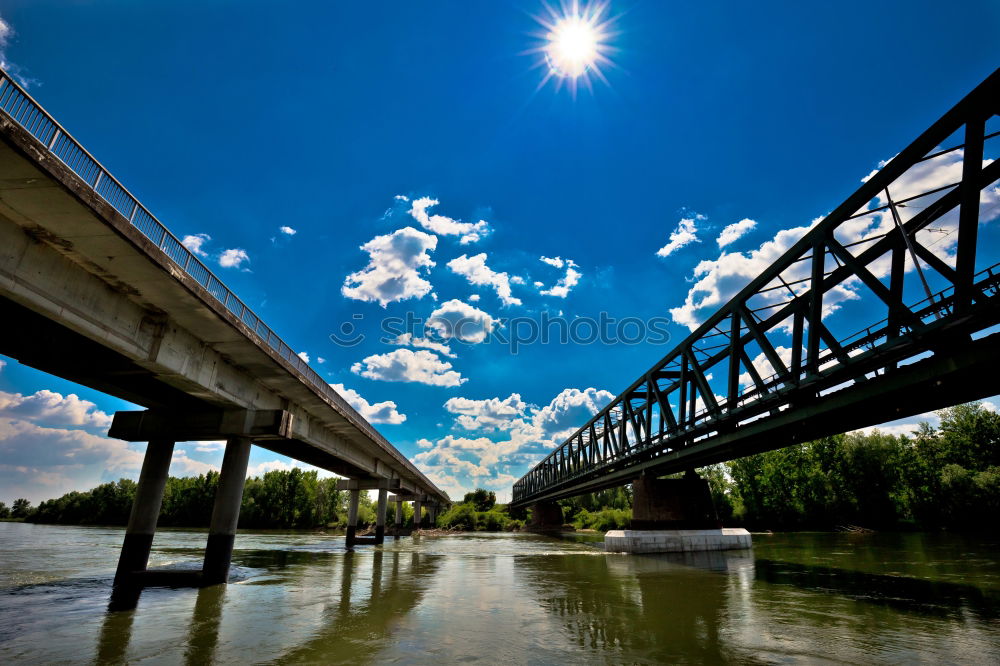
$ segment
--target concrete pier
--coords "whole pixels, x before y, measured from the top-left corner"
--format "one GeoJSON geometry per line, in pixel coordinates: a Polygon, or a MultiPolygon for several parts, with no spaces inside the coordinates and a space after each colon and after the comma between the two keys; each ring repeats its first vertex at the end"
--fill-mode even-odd
{"type": "Polygon", "coordinates": [[[633,481],[633,517],[630,530],[611,530],[605,534],[605,549],[610,552],[649,553],[715,551],[751,548],[751,536],[744,528],[722,528],[714,507],[708,482],[690,470],[681,479],[658,479],[654,477],[641,477],[633,481]]]}
{"type": "Polygon", "coordinates": [[[118,586],[130,582],[134,575],[146,569],[159,515],[175,442],[171,440],[153,440],[148,442],[130,515],[113,585],[118,586]]]}
{"type": "Polygon", "coordinates": [[[551,501],[537,502],[530,507],[530,517],[528,522],[525,526],[525,531],[538,532],[558,532],[562,530],[563,520],[563,516],[562,509],[557,502],[551,501]]]}
{"type": "Polygon", "coordinates": [[[388,488],[379,488],[378,493],[375,540],[377,544],[384,544],[386,513],[387,507],[388,488]]]}
{"type": "Polygon", "coordinates": [[[360,490],[355,488],[349,490],[348,516],[346,530],[346,548],[352,548],[355,544],[355,538],[358,514],[358,510],[360,490]]]}
{"type": "Polygon", "coordinates": [[[413,530],[419,530],[421,526],[422,508],[423,503],[421,497],[413,501],[414,512],[413,521],[413,530]]]}
{"type": "Polygon", "coordinates": [[[399,538],[403,522],[403,511],[402,507],[403,503],[402,500],[396,499],[394,503],[395,507],[394,523],[393,534],[394,538],[399,538]]]}
{"type": "Polygon", "coordinates": [[[224,456],[214,504],[208,540],[205,553],[203,568],[203,584],[210,585],[227,582],[241,505],[246,474],[251,448],[251,440],[243,437],[233,437],[228,440],[224,456]]]}

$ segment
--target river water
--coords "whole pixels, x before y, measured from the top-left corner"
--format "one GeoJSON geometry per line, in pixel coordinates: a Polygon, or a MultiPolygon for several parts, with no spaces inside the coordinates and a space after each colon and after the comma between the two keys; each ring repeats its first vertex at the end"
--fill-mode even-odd
{"type": "MultiPolygon", "coordinates": [[[[523,534],[475,534],[405,538],[347,553],[342,537],[312,533],[240,533],[234,558],[233,583],[200,590],[155,588],[144,590],[134,610],[108,612],[110,586],[123,533],[114,529],[0,523],[0,663],[425,663],[441,665],[461,662],[558,664],[583,663],[1000,663],[1000,540],[994,537],[935,534],[809,534],[755,535],[753,550],[690,556],[604,554],[594,536],[554,538],[523,534]]],[[[160,530],[150,559],[153,567],[195,568],[200,565],[205,532],[160,530]]]]}

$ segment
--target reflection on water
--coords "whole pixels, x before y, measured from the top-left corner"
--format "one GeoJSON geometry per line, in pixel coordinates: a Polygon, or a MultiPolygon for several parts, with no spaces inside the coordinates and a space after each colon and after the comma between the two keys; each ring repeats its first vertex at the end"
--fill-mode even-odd
{"type": "MultiPolygon", "coordinates": [[[[234,559],[234,584],[199,589],[146,588],[133,610],[107,610],[120,530],[0,525],[4,556],[0,569],[0,663],[87,662],[103,664],[163,661],[174,663],[447,663],[476,660],[524,663],[770,663],[939,661],[973,663],[1000,662],[1000,570],[995,542],[944,535],[882,535],[861,539],[851,535],[759,535],[754,551],[640,556],[605,554],[585,538],[562,540],[531,535],[464,535],[408,538],[347,552],[341,538],[302,533],[240,534],[234,559]]],[[[179,531],[157,535],[153,566],[188,567],[200,562],[203,533],[179,531]]]]}

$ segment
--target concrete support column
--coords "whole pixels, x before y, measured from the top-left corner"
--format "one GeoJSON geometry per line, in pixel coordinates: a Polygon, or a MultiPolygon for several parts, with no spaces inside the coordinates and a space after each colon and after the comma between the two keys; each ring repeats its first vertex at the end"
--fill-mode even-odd
{"type": "Polygon", "coordinates": [[[242,437],[231,437],[227,443],[216,493],[203,567],[203,583],[209,585],[227,582],[243,494],[244,485],[251,448],[251,439],[242,437]]]}
{"type": "Polygon", "coordinates": [[[403,508],[402,510],[403,503],[400,499],[395,502],[395,508],[394,525],[397,530],[402,526],[403,520],[403,508]]]}
{"type": "Polygon", "coordinates": [[[353,548],[355,541],[355,537],[358,515],[359,498],[360,490],[356,489],[350,489],[349,494],[348,517],[346,531],[346,544],[347,548],[353,548]]]}
{"type": "Polygon", "coordinates": [[[116,586],[125,583],[133,572],[145,571],[155,531],[175,442],[171,440],[152,440],[148,442],[122,548],[114,582],[116,586]]]}
{"type": "Polygon", "coordinates": [[[418,499],[413,502],[414,510],[413,526],[414,530],[420,529],[422,508],[422,500],[418,499]]]}
{"type": "Polygon", "coordinates": [[[380,544],[384,543],[385,526],[388,494],[387,488],[378,488],[378,495],[376,525],[376,543],[380,544]]]}
{"type": "Polygon", "coordinates": [[[630,528],[634,530],[691,529],[716,529],[721,527],[714,506],[708,482],[690,470],[680,479],[660,479],[653,477],[640,477],[632,482],[633,500],[633,515],[630,528]]]}

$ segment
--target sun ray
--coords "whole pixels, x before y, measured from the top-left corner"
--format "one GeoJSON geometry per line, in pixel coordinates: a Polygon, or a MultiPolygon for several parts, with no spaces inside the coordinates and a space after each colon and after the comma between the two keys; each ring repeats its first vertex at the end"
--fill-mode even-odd
{"type": "Polygon", "coordinates": [[[605,17],[608,7],[607,2],[592,2],[581,4],[580,0],[573,0],[555,7],[543,1],[543,13],[533,17],[542,29],[531,34],[540,41],[523,53],[538,56],[539,62],[535,65],[545,67],[546,73],[538,88],[553,80],[557,91],[565,84],[575,98],[580,82],[593,92],[593,77],[608,85],[608,80],[600,67],[616,68],[610,56],[616,50],[607,43],[613,35],[610,29],[612,21],[605,17]]]}

